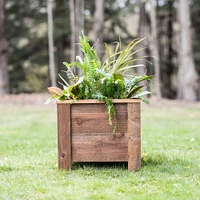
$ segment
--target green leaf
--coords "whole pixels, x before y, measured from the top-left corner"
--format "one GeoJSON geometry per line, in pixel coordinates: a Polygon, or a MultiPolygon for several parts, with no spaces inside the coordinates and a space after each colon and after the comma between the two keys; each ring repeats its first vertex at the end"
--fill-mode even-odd
{"type": "Polygon", "coordinates": [[[64,95],[63,95],[59,97],[59,100],[66,100],[66,96],[64,95]]]}
{"type": "Polygon", "coordinates": [[[133,65],[127,66],[123,66],[116,72],[118,73],[125,70],[133,68],[144,67],[146,68],[146,66],[142,64],[138,64],[140,65],[133,65]]]}
{"type": "Polygon", "coordinates": [[[143,91],[141,92],[140,92],[132,96],[131,98],[140,98],[142,96],[147,95],[152,93],[149,91],[143,91]]]}
{"type": "Polygon", "coordinates": [[[74,73],[71,69],[72,68],[68,68],[68,69],[69,70],[65,71],[67,75],[67,76],[69,79],[70,80],[74,83],[78,82],[77,81],[77,79],[74,73]]]}
{"type": "Polygon", "coordinates": [[[151,104],[150,103],[146,98],[141,98],[142,101],[147,104],[151,104]]]}
{"type": "Polygon", "coordinates": [[[54,94],[48,99],[47,100],[45,103],[45,105],[51,103],[53,101],[55,104],[56,100],[60,97],[54,94]]]}
{"type": "Polygon", "coordinates": [[[123,78],[122,74],[113,74],[114,81],[115,80],[120,80],[124,82],[124,76],[123,78]]]}
{"type": "Polygon", "coordinates": [[[59,74],[58,75],[63,82],[64,82],[66,86],[69,86],[68,82],[59,74]]]}
{"type": "Polygon", "coordinates": [[[105,43],[106,50],[107,54],[108,65],[108,69],[110,66],[110,51],[107,44],[105,43]]]}
{"type": "Polygon", "coordinates": [[[142,86],[137,86],[133,87],[129,93],[128,92],[127,98],[131,98],[134,94],[144,87],[146,86],[144,85],[140,85],[142,86]]]}

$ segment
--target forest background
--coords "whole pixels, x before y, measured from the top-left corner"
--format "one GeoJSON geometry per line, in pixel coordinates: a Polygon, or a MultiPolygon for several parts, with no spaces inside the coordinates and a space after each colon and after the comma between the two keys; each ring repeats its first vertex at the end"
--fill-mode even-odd
{"type": "MultiPolygon", "coordinates": [[[[156,79],[149,86],[154,95],[159,98],[180,99],[190,101],[196,101],[200,100],[200,0],[26,0],[28,1],[20,0],[16,1],[12,0],[0,0],[0,95],[8,94],[31,93],[44,93],[49,85],[57,85],[60,80],[57,74],[64,70],[63,61],[74,61],[77,54],[81,54],[78,43],[78,38],[82,30],[87,35],[96,49],[99,56],[103,61],[105,54],[104,42],[110,44],[114,41],[121,39],[123,46],[135,38],[147,38],[138,48],[147,47],[136,56],[140,57],[142,55],[154,56],[158,58],[149,57],[149,61],[153,64],[146,63],[149,74],[156,74],[156,79]]],[[[138,73],[144,73],[144,71],[138,70],[138,73]]]]}

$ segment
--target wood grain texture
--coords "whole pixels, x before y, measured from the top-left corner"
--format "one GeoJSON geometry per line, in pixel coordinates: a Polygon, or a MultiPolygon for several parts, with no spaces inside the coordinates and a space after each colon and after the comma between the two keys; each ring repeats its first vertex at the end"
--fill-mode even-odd
{"type": "MultiPolygon", "coordinates": [[[[76,100],[78,101],[72,100],[65,100],[63,101],[59,100],[58,99],[57,104],[67,104],[65,103],[72,104],[96,104],[100,103],[101,104],[105,104],[105,101],[101,101],[94,99],[86,99],[84,100],[76,100]]],[[[139,99],[112,99],[112,102],[115,103],[140,103],[141,100],[139,99]]]]}
{"type": "Polygon", "coordinates": [[[141,168],[141,130],[140,108],[140,104],[136,103],[128,103],[127,108],[128,106],[128,137],[129,135],[128,144],[128,169],[129,171],[133,171],[137,170],[141,168]]]}
{"type": "MultiPolygon", "coordinates": [[[[75,113],[104,113],[105,115],[106,111],[106,107],[105,103],[93,104],[94,103],[90,103],[86,104],[71,104],[72,110],[72,114],[75,113]]],[[[126,103],[116,103],[114,104],[116,108],[116,112],[127,112],[127,108],[126,103]]]]}
{"type": "Polygon", "coordinates": [[[87,136],[85,135],[81,135],[73,136],[72,139],[72,161],[75,162],[105,162],[128,161],[128,153],[127,155],[128,149],[128,136],[127,134],[123,135],[119,138],[115,137],[115,136],[110,134],[102,135],[102,133],[97,134],[96,132],[95,134],[91,134],[87,136]]]}
{"type": "Polygon", "coordinates": [[[128,161],[127,157],[128,147],[127,122],[127,107],[126,103],[115,104],[116,111],[118,124],[118,129],[115,135],[112,134],[114,126],[108,123],[108,117],[106,113],[106,109],[105,104],[83,104],[85,105],[77,104],[71,106],[72,119],[72,162],[101,162],[124,161],[128,161]]]}
{"type": "Polygon", "coordinates": [[[137,170],[141,167],[141,147],[140,124],[140,101],[131,100],[129,103],[125,103],[119,102],[115,103],[114,102],[117,116],[118,128],[117,132],[113,136],[113,125],[111,126],[108,122],[108,118],[106,111],[105,103],[103,102],[95,104],[92,99],[86,101],[92,101],[92,103],[84,102],[83,104],[79,103],[74,104],[68,103],[71,101],[65,101],[65,103],[57,103],[58,115],[58,146],[59,168],[63,168],[68,170],[71,169],[71,162],[128,162],[128,168],[130,171],[137,170]]]}
{"type": "MultiPolygon", "coordinates": [[[[89,133],[95,134],[96,133],[107,133],[112,134],[114,127],[114,125],[110,125],[108,121],[108,117],[106,113],[106,108],[104,104],[88,104],[80,105],[82,104],[78,104],[74,105],[71,105],[71,109],[72,113],[71,117],[72,125],[72,135],[82,134],[89,133]]],[[[115,104],[117,119],[118,124],[118,128],[117,132],[123,133],[127,132],[127,108],[126,104],[115,104]]]]}
{"type": "Polygon", "coordinates": [[[61,168],[69,170],[71,169],[71,132],[70,113],[70,104],[57,104],[57,108],[58,126],[58,167],[61,168]]]}

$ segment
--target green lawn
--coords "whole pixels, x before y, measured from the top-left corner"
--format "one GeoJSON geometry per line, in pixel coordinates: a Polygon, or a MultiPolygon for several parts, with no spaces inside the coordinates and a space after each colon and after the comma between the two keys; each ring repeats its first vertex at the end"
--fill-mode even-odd
{"type": "Polygon", "coordinates": [[[9,199],[9,200],[20,199],[29,200],[36,199],[54,199],[81,200],[88,199],[131,200],[135,199],[144,200],[152,199],[153,200],[164,199],[168,200],[175,199],[186,200],[190,199],[195,200],[200,199],[200,107],[190,105],[186,106],[170,106],[167,104],[156,106],[155,105],[145,106],[142,111],[142,169],[138,172],[132,173],[128,172],[126,163],[122,164],[73,164],[73,170],[69,172],[57,170],[57,146],[56,123],[56,110],[55,105],[51,105],[46,106],[32,105],[21,106],[17,105],[0,105],[0,200],[9,199]]]}

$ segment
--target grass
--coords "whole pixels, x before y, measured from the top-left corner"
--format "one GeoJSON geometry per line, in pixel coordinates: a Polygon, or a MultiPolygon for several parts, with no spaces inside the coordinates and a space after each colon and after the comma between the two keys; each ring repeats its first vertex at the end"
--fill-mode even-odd
{"type": "Polygon", "coordinates": [[[127,164],[115,163],[105,164],[83,163],[84,164],[77,163],[73,165],[73,170],[69,172],[63,171],[57,169],[57,146],[56,123],[56,110],[55,105],[42,106],[36,105],[26,105],[22,106],[16,105],[0,105],[0,199],[17,200],[52,199],[83,200],[94,199],[117,200],[150,199],[155,200],[164,199],[177,200],[200,199],[200,134],[199,128],[200,112],[200,108],[189,105],[184,107],[180,106],[170,106],[167,104],[160,106],[153,105],[144,107],[142,111],[142,168],[140,171],[131,173],[127,171],[127,164]]]}

